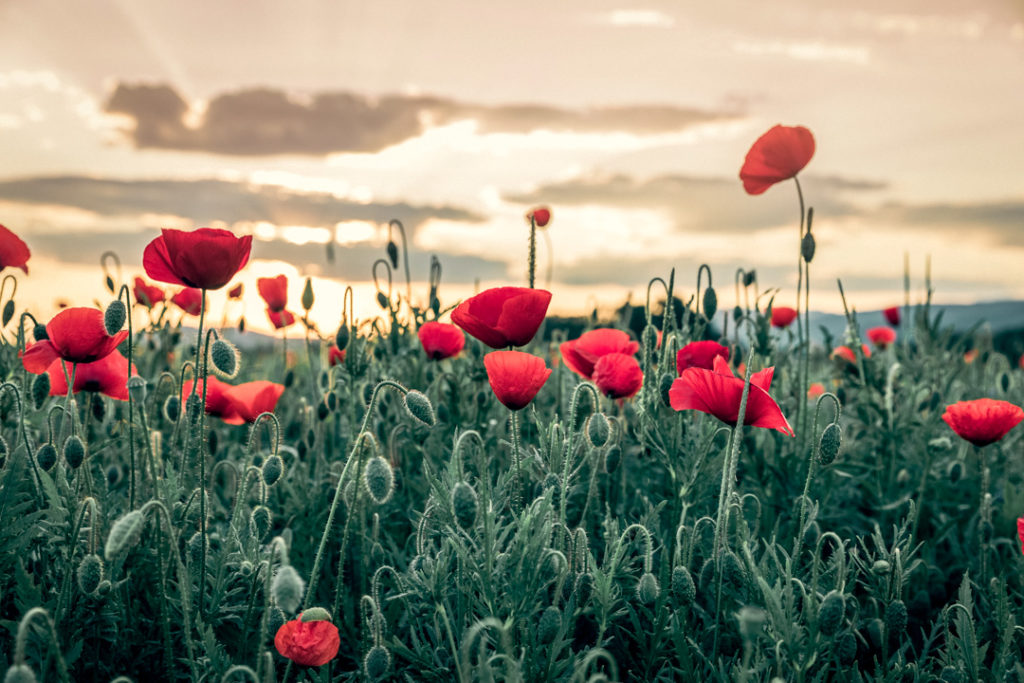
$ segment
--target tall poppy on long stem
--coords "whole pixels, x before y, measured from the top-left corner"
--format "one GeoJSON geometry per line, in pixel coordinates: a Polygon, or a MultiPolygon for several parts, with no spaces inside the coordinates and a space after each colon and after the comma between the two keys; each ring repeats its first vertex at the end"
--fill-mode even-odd
{"type": "Polygon", "coordinates": [[[532,340],[544,319],[552,294],[545,290],[516,287],[499,287],[486,290],[462,302],[451,314],[452,321],[468,333],[490,347],[497,349],[526,345],[532,340]]]}

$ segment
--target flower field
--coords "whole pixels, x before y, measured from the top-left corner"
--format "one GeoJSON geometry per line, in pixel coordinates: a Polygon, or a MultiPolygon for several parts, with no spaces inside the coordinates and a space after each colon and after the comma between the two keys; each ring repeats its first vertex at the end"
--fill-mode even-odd
{"type": "MultiPolygon", "coordinates": [[[[102,309],[76,302],[44,321],[6,299],[0,369],[0,646],[7,683],[34,681],[394,681],[399,682],[576,681],[1023,681],[1024,611],[1024,359],[1007,357],[983,334],[948,329],[926,300],[885,310],[886,325],[863,330],[850,300],[845,338],[817,343],[810,328],[808,282],[817,244],[797,175],[814,157],[815,139],[805,127],[775,126],[754,143],[739,173],[743,188],[752,195],[797,186],[797,307],[782,306],[752,271],[736,273],[735,292],[713,288],[711,268],[653,278],[643,308],[624,308],[615,320],[549,316],[556,293],[535,286],[537,230],[556,229],[557,210],[539,206],[527,215],[527,282],[486,289],[463,301],[444,301],[433,271],[428,292],[378,295],[380,317],[356,320],[351,299],[323,301],[306,281],[300,311],[288,311],[287,277],[261,278],[255,293],[234,281],[249,260],[253,237],[210,228],[162,231],[141,253],[142,272],[124,285],[107,278],[112,300],[102,309]],[[301,329],[288,346],[238,351],[234,320],[222,330],[206,315],[209,300],[261,296],[274,329],[301,329]],[[345,311],[339,330],[322,333],[309,316],[313,306],[345,311]]],[[[12,230],[1,228],[0,265],[29,272],[30,249],[12,230]]],[[[399,270],[400,249],[391,241],[373,269],[399,270]]]]}

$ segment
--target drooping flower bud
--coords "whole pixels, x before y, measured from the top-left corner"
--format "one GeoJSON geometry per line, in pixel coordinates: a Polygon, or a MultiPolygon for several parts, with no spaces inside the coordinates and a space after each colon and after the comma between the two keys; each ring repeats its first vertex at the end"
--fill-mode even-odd
{"type": "Polygon", "coordinates": [[[376,645],[369,650],[365,657],[363,664],[364,670],[368,678],[372,681],[376,681],[381,679],[387,674],[391,667],[392,658],[390,653],[384,646],[376,645]]]}
{"type": "Polygon", "coordinates": [[[819,630],[825,635],[830,636],[834,635],[839,629],[842,624],[845,612],[845,600],[843,594],[832,589],[824,598],[819,608],[818,619],[819,630]]]}
{"type": "Polygon", "coordinates": [[[163,410],[164,416],[168,421],[173,423],[177,421],[181,411],[180,401],[178,399],[177,395],[172,395],[167,397],[164,403],[163,410]]]}
{"type": "Polygon", "coordinates": [[[109,304],[104,313],[104,326],[108,335],[114,335],[122,329],[126,321],[127,313],[126,309],[123,303],[120,299],[116,299],[109,304]]]}
{"type": "Polygon", "coordinates": [[[296,611],[301,603],[305,586],[304,581],[290,564],[279,567],[273,578],[271,586],[271,593],[275,603],[286,613],[292,613],[296,611]]]}
{"type": "Polygon", "coordinates": [[[118,518],[112,526],[104,548],[104,556],[108,562],[112,560],[136,544],[140,538],[145,524],[145,518],[141,510],[133,510],[118,518]]]}
{"type": "Polygon", "coordinates": [[[694,601],[696,596],[696,588],[690,571],[685,567],[680,565],[674,568],[671,577],[671,582],[670,586],[672,594],[678,605],[682,607],[691,605],[694,601]]]}
{"type": "Polygon", "coordinates": [[[389,307],[389,300],[387,296],[382,292],[378,291],[376,296],[378,304],[382,309],[387,310],[389,307]]]}
{"type": "Polygon", "coordinates": [[[223,339],[218,339],[213,342],[210,351],[210,359],[214,369],[217,373],[226,378],[231,379],[237,376],[240,366],[240,355],[238,349],[231,343],[223,339]]]}
{"type": "Polygon", "coordinates": [[[262,476],[264,483],[268,486],[272,486],[278,482],[283,472],[283,460],[277,455],[272,455],[262,464],[262,476]]]}
{"type": "Polygon", "coordinates": [[[301,304],[305,311],[309,311],[312,307],[314,303],[314,294],[313,292],[311,278],[307,277],[305,283],[301,297],[301,304]]]}
{"type": "Polygon", "coordinates": [[[391,263],[392,268],[397,269],[399,264],[399,254],[397,246],[393,240],[389,240],[386,246],[387,254],[391,263]]]}
{"type": "Polygon", "coordinates": [[[469,530],[474,526],[478,511],[478,497],[474,488],[466,482],[457,482],[450,493],[454,517],[459,527],[465,531],[469,530]]]}
{"type": "Polygon", "coordinates": [[[435,417],[432,405],[430,399],[424,394],[415,390],[410,390],[405,394],[404,401],[405,408],[413,417],[426,426],[431,427],[435,425],[435,417]]]}
{"type": "Polygon", "coordinates": [[[610,436],[611,430],[609,422],[606,416],[601,412],[595,412],[589,419],[587,425],[587,437],[592,446],[596,448],[601,448],[606,444],[610,436]]]}
{"type": "Polygon", "coordinates": [[[363,483],[370,497],[376,505],[382,505],[389,501],[394,489],[394,474],[390,463],[384,458],[378,455],[371,458],[367,464],[363,474],[363,483]]]}
{"type": "Polygon", "coordinates": [[[83,558],[77,569],[76,576],[79,588],[84,594],[91,595],[96,591],[103,578],[103,563],[100,557],[94,554],[89,554],[83,558]]]}
{"type": "Polygon", "coordinates": [[[33,405],[37,410],[41,408],[43,404],[49,395],[51,385],[49,373],[42,373],[34,377],[30,389],[30,393],[33,405]]]}
{"type": "Polygon", "coordinates": [[[50,443],[46,443],[39,448],[35,454],[35,459],[38,466],[44,471],[48,472],[56,464],[57,458],[57,452],[55,446],[50,443]]]}
{"type": "Polygon", "coordinates": [[[66,440],[63,447],[63,456],[66,464],[72,469],[77,469],[83,463],[86,453],[86,449],[82,440],[76,435],[71,435],[66,440]]]}
{"type": "Polygon", "coordinates": [[[301,622],[326,621],[331,621],[331,615],[327,609],[320,607],[314,607],[304,610],[301,614],[301,622]]]}
{"type": "Polygon", "coordinates": [[[335,344],[339,350],[345,350],[348,346],[350,335],[349,327],[344,320],[339,327],[335,337],[335,344]]]}
{"type": "Polygon", "coordinates": [[[50,339],[45,325],[41,323],[36,323],[33,328],[33,337],[37,342],[46,340],[50,339]]]}
{"type": "Polygon", "coordinates": [[[271,511],[266,507],[261,505],[254,508],[250,514],[250,527],[256,539],[260,540],[266,536],[270,529],[272,524],[272,516],[271,511]]]}
{"type": "Polygon", "coordinates": [[[704,314],[708,320],[712,319],[717,311],[717,296],[715,290],[710,286],[704,291],[703,302],[703,310],[704,314]]]}
{"type": "Polygon", "coordinates": [[[540,643],[545,644],[551,643],[557,635],[562,623],[562,614],[560,609],[556,605],[551,605],[543,611],[539,620],[537,630],[537,638],[540,643]]]}
{"type": "Polygon", "coordinates": [[[660,588],[656,577],[651,572],[644,572],[641,577],[637,585],[636,592],[637,597],[640,602],[647,605],[653,605],[656,601],[660,592],[660,588]]]}
{"type": "Polygon", "coordinates": [[[842,429],[838,423],[830,423],[825,429],[820,437],[819,446],[819,452],[820,460],[823,465],[828,465],[832,463],[838,455],[841,446],[842,434],[842,429]]]}

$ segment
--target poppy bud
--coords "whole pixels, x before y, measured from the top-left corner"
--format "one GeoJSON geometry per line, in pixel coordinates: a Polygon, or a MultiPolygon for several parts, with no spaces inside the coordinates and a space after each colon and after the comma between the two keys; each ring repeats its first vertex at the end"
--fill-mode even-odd
{"type": "Polygon", "coordinates": [[[15,312],[15,305],[13,299],[7,301],[4,306],[2,314],[2,320],[0,320],[0,325],[6,327],[13,317],[15,312]]]}
{"type": "Polygon", "coordinates": [[[399,256],[397,245],[393,240],[389,240],[386,246],[386,251],[393,268],[397,269],[399,264],[398,260],[399,256]]]}
{"type": "Polygon", "coordinates": [[[439,314],[441,304],[439,299],[436,295],[430,297],[430,307],[436,318],[439,314]]]}
{"type": "Polygon", "coordinates": [[[393,493],[394,483],[394,474],[389,462],[381,456],[374,456],[367,464],[363,474],[363,483],[370,497],[376,505],[383,505],[388,501],[393,493]]]}
{"type": "Polygon", "coordinates": [[[835,460],[839,452],[841,445],[842,430],[838,423],[830,423],[825,429],[820,437],[819,446],[819,454],[820,460],[823,465],[829,465],[835,460]]]}
{"type": "Polygon", "coordinates": [[[50,377],[48,373],[42,373],[34,377],[30,390],[33,405],[37,410],[41,408],[49,394],[51,386],[50,377]]]}
{"type": "Polygon", "coordinates": [[[202,555],[205,545],[205,550],[209,555],[209,540],[204,544],[202,534],[197,531],[190,537],[186,543],[186,550],[189,561],[193,568],[199,567],[202,561],[202,555]]]}
{"type": "Polygon", "coordinates": [[[433,408],[429,398],[424,394],[415,390],[410,390],[405,394],[404,403],[407,412],[426,426],[430,427],[435,424],[435,418],[433,408]]]}
{"type": "Polygon", "coordinates": [[[280,608],[271,605],[268,616],[268,631],[276,634],[286,622],[287,618],[280,608]]]}
{"type": "Polygon", "coordinates": [[[888,574],[891,570],[891,565],[888,561],[884,560],[878,560],[873,563],[872,568],[872,572],[879,575],[883,575],[888,574]]]}
{"type": "Polygon", "coordinates": [[[714,289],[710,286],[704,291],[703,302],[703,311],[705,316],[709,321],[713,318],[717,310],[717,296],[714,289]]]}
{"type": "Polygon", "coordinates": [[[696,588],[690,571],[685,567],[680,565],[675,567],[672,572],[670,586],[672,594],[679,606],[683,607],[688,606],[694,602],[696,595],[696,588]]]}
{"type": "Polygon", "coordinates": [[[475,523],[478,510],[478,498],[475,489],[469,484],[465,482],[457,482],[451,492],[451,503],[456,522],[462,530],[469,531],[475,523]]]}
{"type": "Polygon", "coordinates": [[[170,422],[176,422],[180,414],[180,402],[176,394],[167,397],[164,402],[163,411],[164,417],[170,422]]]}
{"type": "Polygon", "coordinates": [[[280,478],[283,472],[283,461],[278,455],[272,455],[263,463],[262,470],[262,476],[264,483],[268,486],[274,485],[280,478]]]}
{"type": "Polygon", "coordinates": [[[384,677],[390,669],[392,660],[390,652],[384,647],[380,645],[376,645],[369,650],[363,661],[364,670],[368,678],[372,681],[377,681],[384,677]]]}
{"type": "Polygon", "coordinates": [[[947,475],[951,483],[956,483],[963,477],[963,465],[959,462],[953,462],[948,466],[947,475]]]}
{"type": "Polygon", "coordinates": [[[105,311],[103,320],[105,329],[108,335],[114,335],[122,329],[125,323],[127,315],[126,309],[123,303],[120,299],[116,299],[109,304],[105,311]]]}
{"type": "Polygon", "coordinates": [[[300,605],[305,587],[303,580],[291,565],[280,566],[272,579],[271,592],[274,602],[286,613],[294,613],[300,605]]]}
{"type": "Polygon", "coordinates": [[[743,275],[743,286],[748,287],[756,282],[756,270],[751,270],[749,271],[745,271],[743,275]]]}
{"type": "Polygon", "coordinates": [[[54,444],[46,443],[37,450],[35,457],[38,466],[43,470],[47,472],[56,464],[57,458],[57,452],[54,444]]]}
{"type": "Polygon", "coordinates": [[[112,526],[104,548],[104,556],[108,562],[112,560],[130,547],[135,545],[140,538],[145,524],[144,514],[139,510],[133,510],[118,518],[112,526]]]}
{"type": "Polygon", "coordinates": [[[328,405],[326,400],[321,400],[317,406],[317,419],[322,422],[328,417],[330,413],[330,409],[328,405]]]}
{"type": "Polygon", "coordinates": [[[33,328],[33,337],[37,342],[46,340],[50,339],[45,325],[40,323],[36,323],[33,328]]]}
{"type": "Polygon", "coordinates": [[[377,301],[380,307],[386,311],[389,307],[389,301],[387,296],[382,292],[377,292],[377,301]]]}
{"type": "Polygon", "coordinates": [[[261,505],[256,507],[251,511],[249,520],[251,529],[255,538],[260,541],[269,532],[272,522],[272,515],[270,511],[267,507],[261,505]]]}
{"type": "Polygon", "coordinates": [[[849,666],[855,661],[857,652],[857,642],[855,636],[848,631],[837,637],[834,646],[834,651],[840,663],[845,666],[849,666]]]}
{"type": "Polygon", "coordinates": [[[24,664],[16,664],[7,669],[3,683],[36,683],[37,679],[32,669],[24,664]]]}
{"type": "Polygon", "coordinates": [[[815,239],[809,230],[803,237],[801,241],[801,253],[805,262],[810,263],[814,257],[816,245],[815,239]]]}
{"type": "Polygon", "coordinates": [[[655,603],[660,592],[660,588],[656,577],[651,572],[644,572],[641,577],[637,585],[636,592],[637,597],[640,602],[647,605],[651,605],[655,603]]]}
{"type": "Polygon", "coordinates": [[[283,383],[286,388],[289,388],[293,386],[295,381],[295,374],[293,370],[289,369],[286,373],[284,377],[283,383]]]}
{"type": "Polygon", "coordinates": [[[819,630],[828,637],[834,635],[842,624],[845,612],[845,600],[843,594],[837,591],[833,590],[826,595],[821,604],[819,609],[818,618],[819,630]]]}
{"type": "Polygon", "coordinates": [[[90,595],[95,592],[103,578],[103,563],[100,557],[94,554],[89,554],[84,557],[78,567],[76,574],[77,582],[80,590],[85,594],[90,595]]]}
{"type": "Polygon", "coordinates": [[[65,442],[63,448],[63,456],[66,463],[71,469],[77,469],[82,463],[86,454],[85,446],[81,439],[76,435],[71,435],[65,442]]]}
{"type": "Polygon", "coordinates": [[[545,644],[551,643],[556,637],[561,626],[562,616],[560,609],[552,604],[543,611],[539,620],[537,630],[537,638],[540,643],[545,644]]]}
{"type": "Polygon", "coordinates": [[[349,342],[350,332],[347,324],[343,322],[336,332],[335,340],[335,344],[339,350],[345,350],[349,342]]]}
{"type": "Polygon", "coordinates": [[[902,600],[896,600],[887,605],[885,612],[885,624],[888,631],[891,635],[897,635],[901,634],[906,630],[908,622],[908,614],[906,606],[902,600]]]}
{"type": "Polygon", "coordinates": [[[738,305],[733,308],[733,321],[740,321],[743,317],[744,313],[742,308],[738,305]]]}
{"type": "Polygon", "coordinates": [[[596,448],[600,448],[606,444],[610,436],[610,424],[606,416],[600,412],[592,414],[588,421],[587,426],[587,437],[592,446],[596,448]]]}
{"type": "Polygon", "coordinates": [[[676,377],[670,373],[665,373],[661,378],[659,384],[659,391],[663,404],[667,407],[671,407],[670,396],[669,392],[676,377]]]}
{"type": "Polygon", "coordinates": [[[736,615],[739,631],[744,640],[751,640],[757,637],[761,632],[764,624],[767,619],[767,613],[762,609],[756,607],[744,606],[740,610],[736,615]]]}
{"type": "Polygon", "coordinates": [[[301,297],[301,304],[307,312],[311,309],[314,303],[314,295],[312,287],[311,278],[307,277],[306,280],[301,297]]]}
{"type": "Polygon", "coordinates": [[[240,357],[238,349],[228,341],[222,339],[218,339],[213,342],[210,351],[210,359],[216,372],[222,376],[229,379],[233,378],[237,376],[240,364],[240,357]]]}
{"type": "Polygon", "coordinates": [[[325,608],[319,607],[312,607],[303,611],[300,616],[302,622],[325,621],[331,621],[331,615],[325,608]]]}

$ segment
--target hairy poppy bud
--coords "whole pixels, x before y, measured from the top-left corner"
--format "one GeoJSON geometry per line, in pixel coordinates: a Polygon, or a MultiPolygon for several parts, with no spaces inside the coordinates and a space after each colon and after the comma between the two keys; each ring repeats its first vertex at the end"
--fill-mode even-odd
{"type": "Polygon", "coordinates": [[[435,424],[435,418],[433,408],[429,398],[424,394],[415,390],[410,390],[405,394],[404,403],[406,410],[415,418],[426,426],[430,427],[435,424]]]}
{"type": "Polygon", "coordinates": [[[289,369],[286,373],[284,377],[283,383],[286,388],[289,388],[293,386],[295,381],[295,374],[293,370],[289,369]]]}
{"type": "Polygon", "coordinates": [[[399,264],[399,254],[397,246],[393,240],[389,240],[386,246],[386,250],[389,260],[391,263],[391,267],[397,269],[399,264]]]}
{"type": "Polygon", "coordinates": [[[454,517],[459,527],[465,531],[470,530],[475,523],[478,511],[478,497],[474,488],[466,482],[458,482],[451,490],[451,500],[454,517]]]}
{"type": "Polygon", "coordinates": [[[37,342],[46,340],[50,339],[45,325],[40,323],[34,325],[32,332],[34,338],[37,342]]]}
{"type": "Polygon", "coordinates": [[[888,561],[884,560],[878,560],[873,563],[872,568],[872,572],[879,575],[883,575],[888,574],[891,570],[891,565],[888,561]]]}
{"type": "Polygon", "coordinates": [[[840,663],[847,667],[855,661],[857,652],[857,642],[855,637],[851,632],[847,631],[842,634],[835,640],[834,651],[840,663]]]}
{"type": "Polygon", "coordinates": [[[575,583],[574,590],[577,596],[577,605],[581,606],[586,604],[589,600],[593,593],[593,586],[594,580],[592,574],[585,572],[578,576],[575,583]]]}
{"type": "Polygon", "coordinates": [[[374,645],[365,656],[363,664],[364,670],[368,678],[372,681],[377,681],[384,677],[390,669],[392,660],[390,652],[384,647],[380,645],[374,645]]]}
{"type": "Polygon", "coordinates": [[[37,410],[41,408],[43,404],[49,395],[51,385],[49,373],[43,373],[35,376],[31,384],[30,393],[33,405],[37,410]]]}
{"type": "Polygon", "coordinates": [[[54,444],[46,443],[36,451],[35,458],[37,465],[43,470],[48,472],[56,464],[57,458],[57,452],[54,444]]]}
{"type": "Polygon", "coordinates": [[[90,595],[96,591],[103,578],[103,563],[100,557],[94,554],[89,554],[84,557],[78,567],[76,574],[77,582],[80,590],[85,594],[90,595]]]}
{"type": "Polygon", "coordinates": [[[596,448],[600,448],[606,444],[610,436],[610,425],[606,416],[602,412],[597,412],[590,416],[587,425],[587,437],[592,446],[596,448]]]}
{"type": "Polygon", "coordinates": [[[180,402],[178,399],[177,395],[171,395],[164,401],[163,412],[165,418],[170,422],[176,422],[180,414],[180,402]]]}
{"type": "Polygon", "coordinates": [[[272,579],[271,593],[275,603],[286,613],[294,613],[300,605],[303,595],[305,585],[303,580],[291,565],[280,566],[272,579]]]}
{"type": "Polygon", "coordinates": [[[335,344],[339,350],[345,350],[349,344],[350,332],[347,323],[343,322],[338,329],[335,338],[335,344]]]}
{"type": "Polygon", "coordinates": [[[815,239],[809,230],[803,237],[801,241],[801,253],[805,262],[810,263],[814,257],[816,246],[815,239]]]}
{"type": "Polygon", "coordinates": [[[757,279],[756,274],[756,270],[751,270],[749,271],[745,271],[743,277],[743,286],[748,287],[755,283],[757,279]]]}
{"type": "Polygon", "coordinates": [[[384,310],[388,309],[389,305],[389,301],[387,296],[382,292],[378,291],[376,296],[379,306],[384,310]]]}
{"type": "Polygon", "coordinates": [[[659,393],[663,403],[667,407],[671,407],[670,390],[676,377],[670,373],[666,373],[662,375],[659,384],[659,393]]]}
{"type": "Polygon", "coordinates": [[[616,470],[621,462],[622,454],[621,448],[616,445],[609,448],[605,456],[605,471],[610,474],[616,470]]]}
{"type": "Polygon", "coordinates": [[[647,605],[651,605],[656,602],[660,591],[657,579],[651,572],[644,572],[641,577],[637,585],[636,592],[637,597],[640,602],[647,605]]]}
{"type": "Polygon", "coordinates": [[[209,538],[204,544],[202,532],[197,531],[190,537],[186,543],[186,552],[190,563],[193,568],[198,568],[202,562],[204,549],[209,556],[209,538]]]}
{"type": "Polygon", "coordinates": [[[837,423],[830,423],[825,429],[820,437],[819,446],[819,455],[821,463],[825,465],[831,464],[837,457],[841,446],[842,432],[840,425],[837,423]]]}
{"type": "Polygon", "coordinates": [[[901,634],[906,630],[908,622],[908,614],[906,606],[902,600],[895,600],[887,605],[885,612],[885,622],[888,632],[893,635],[897,635],[901,634]]]}
{"type": "Polygon", "coordinates": [[[328,417],[330,413],[330,409],[328,405],[326,400],[322,400],[318,403],[316,411],[317,419],[322,422],[328,417]]]}
{"type": "Polygon", "coordinates": [[[545,644],[551,643],[556,637],[561,626],[562,618],[561,610],[557,606],[551,605],[543,611],[539,620],[537,630],[537,638],[540,643],[545,644]]]}
{"type": "Polygon", "coordinates": [[[305,311],[309,311],[312,307],[314,303],[314,294],[313,292],[311,278],[307,277],[305,283],[301,297],[301,304],[305,311]]]}
{"type": "Polygon", "coordinates": [[[325,608],[319,607],[313,607],[305,610],[301,613],[300,618],[302,622],[325,621],[331,621],[331,615],[325,608]]]}
{"type": "Polygon", "coordinates": [[[367,464],[363,474],[364,485],[370,497],[375,504],[381,505],[387,502],[393,493],[394,483],[394,474],[389,462],[381,456],[374,456],[367,464]]]}
{"type": "Polygon", "coordinates": [[[129,548],[137,543],[141,536],[145,523],[144,514],[139,510],[133,510],[118,518],[112,526],[104,548],[104,556],[107,561],[111,561],[129,548]]]}
{"type": "Polygon", "coordinates": [[[717,296],[714,289],[710,286],[704,291],[703,302],[703,310],[704,314],[708,320],[713,318],[717,310],[717,296]]]}
{"type": "Polygon", "coordinates": [[[8,669],[5,675],[4,683],[36,683],[37,679],[32,669],[24,664],[15,664],[8,669]]]}
{"type": "Polygon", "coordinates": [[[685,566],[676,566],[672,571],[670,588],[673,596],[679,606],[688,606],[694,602],[696,595],[696,588],[690,571],[685,566]]]}
{"type": "Polygon", "coordinates": [[[210,351],[210,360],[216,372],[222,376],[229,379],[236,377],[240,366],[240,356],[238,350],[234,345],[227,341],[222,339],[218,339],[213,342],[210,351]]]}
{"type": "Polygon", "coordinates": [[[283,461],[278,455],[272,455],[263,463],[262,470],[262,476],[264,483],[268,486],[274,485],[280,478],[283,472],[283,461]]]}
{"type": "Polygon", "coordinates": [[[845,612],[845,599],[842,593],[832,590],[826,595],[821,604],[819,609],[818,618],[819,630],[824,634],[828,636],[834,635],[842,624],[845,612]]]}
{"type": "Polygon", "coordinates": [[[261,540],[269,531],[272,524],[272,515],[270,511],[267,507],[261,505],[254,508],[250,514],[250,526],[257,540],[261,540]]]}
{"type": "Polygon", "coordinates": [[[109,304],[104,313],[104,326],[108,335],[114,335],[122,329],[126,321],[127,313],[125,306],[120,299],[116,299],[109,304]]]}
{"type": "Polygon", "coordinates": [[[81,439],[76,435],[72,435],[66,439],[63,448],[63,456],[66,463],[71,469],[77,469],[82,463],[86,454],[85,446],[81,439]]]}

